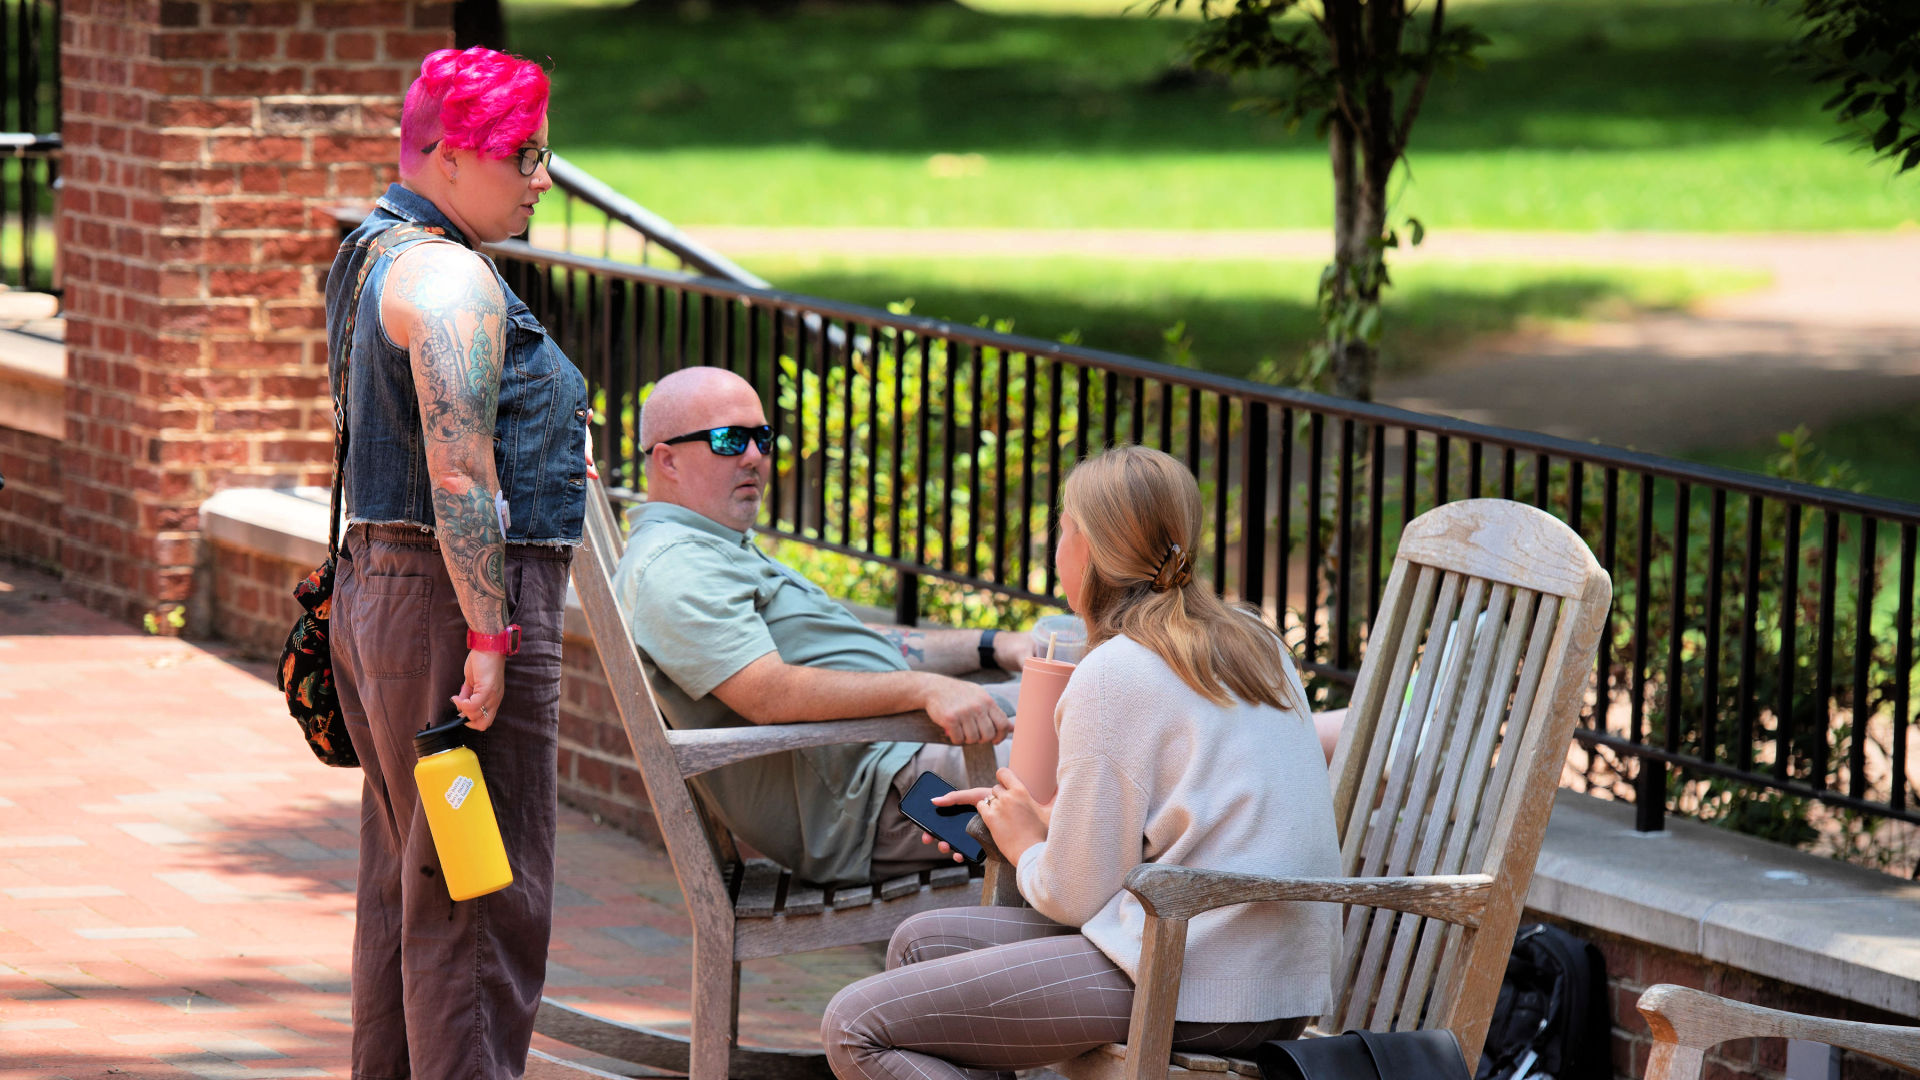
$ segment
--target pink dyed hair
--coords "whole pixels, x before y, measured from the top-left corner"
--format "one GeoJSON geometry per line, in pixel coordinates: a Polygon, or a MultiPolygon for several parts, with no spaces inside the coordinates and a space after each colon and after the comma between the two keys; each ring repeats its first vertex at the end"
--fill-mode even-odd
{"type": "Polygon", "coordinates": [[[478,150],[495,159],[504,159],[538,129],[547,108],[551,84],[544,70],[537,63],[483,47],[463,50],[443,49],[427,55],[405,98],[401,122],[400,171],[403,177],[412,175],[425,163],[423,148],[441,139],[451,148],[478,150]]]}

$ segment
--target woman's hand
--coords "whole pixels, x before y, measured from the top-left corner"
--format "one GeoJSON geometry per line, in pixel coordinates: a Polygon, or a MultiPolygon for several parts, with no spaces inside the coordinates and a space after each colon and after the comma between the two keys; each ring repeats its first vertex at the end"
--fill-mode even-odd
{"type": "MultiPolygon", "coordinates": [[[[1025,852],[1046,839],[1049,815],[1010,768],[1001,768],[997,774],[998,783],[992,788],[977,788],[954,791],[930,800],[936,806],[973,805],[981,815],[1001,852],[1011,864],[1017,865],[1025,852]]],[[[940,841],[939,848],[944,853],[952,851],[948,844],[940,841]]],[[[931,836],[923,833],[922,843],[935,842],[931,836]]],[[[955,862],[962,861],[962,856],[954,854],[955,862]]]]}
{"type": "Polygon", "coordinates": [[[456,708],[467,720],[467,726],[474,731],[485,731],[496,717],[504,692],[506,657],[502,654],[470,649],[465,666],[465,679],[459,693],[451,699],[456,708]]]}
{"type": "MultiPolygon", "coordinates": [[[[586,474],[588,478],[595,480],[600,479],[594,457],[591,426],[585,431],[585,448],[586,474]]],[[[595,416],[590,410],[588,418],[589,425],[594,422],[595,416]]]]}

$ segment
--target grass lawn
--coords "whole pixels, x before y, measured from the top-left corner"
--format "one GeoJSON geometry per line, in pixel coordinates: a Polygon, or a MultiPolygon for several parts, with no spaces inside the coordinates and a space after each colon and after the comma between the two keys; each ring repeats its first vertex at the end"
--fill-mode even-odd
{"type": "MultiPolygon", "coordinates": [[[[1812,432],[1812,446],[1830,462],[1848,464],[1869,495],[1920,502],[1920,457],[1914,450],[1920,443],[1920,407],[1910,406],[1895,410],[1863,414],[1838,421],[1812,432]]],[[[1709,463],[1765,473],[1768,463],[1780,454],[1779,447],[1762,445],[1697,452],[1686,456],[1709,463]]]]}
{"type": "MultiPolygon", "coordinates": [[[[1320,266],[1301,262],[1136,263],[1072,258],[936,260],[763,259],[751,260],[748,268],[785,289],[876,306],[911,299],[915,313],[971,323],[982,316],[1013,320],[1015,332],[1054,340],[1075,330],[1088,346],[1156,359],[1172,359],[1164,332],[1184,320],[1198,367],[1227,374],[1248,375],[1266,358],[1283,357],[1288,370],[1315,335],[1314,292],[1320,266]]],[[[1636,310],[1681,307],[1703,295],[1759,286],[1762,276],[1738,271],[1446,264],[1428,263],[1399,270],[1389,302],[1385,347],[1388,371],[1414,367],[1472,334],[1510,330],[1524,321],[1619,317],[1636,310]]]]}
{"type": "MultiPolygon", "coordinates": [[[[509,4],[509,37],[515,50],[552,61],[554,146],[619,189],[676,222],[744,224],[1247,228],[1327,226],[1331,194],[1324,152],[1317,139],[1232,107],[1240,90],[1179,75],[1176,62],[1191,25],[1182,19],[1098,16],[1110,0],[973,0],[991,10],[963,6],[809,5],[790,15],[734,10],[697,0],[654,7],[520,0],[509,4]]],[[[1490,34],[1485,67],[1436,84],[1419,124],[1395,209],[1439,228],[1763,230],[1885,228],[1920,218],[1920,180],[1899,178],[1833,138],[1838,130],[1817,108],[1820,92],[1780,68],[1776,50],[1792,31],[1779,9],[1744,0],[1477,0],[1449,11],[1490,34]]]]}

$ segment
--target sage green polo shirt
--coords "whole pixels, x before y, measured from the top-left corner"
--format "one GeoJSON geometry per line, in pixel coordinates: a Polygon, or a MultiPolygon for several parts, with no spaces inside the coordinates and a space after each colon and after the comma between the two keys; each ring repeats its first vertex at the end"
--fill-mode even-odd
{"type": "MultiPolygon", "coordinates": [[[[908,670],[897,646],[866,626],[823,590],[760,550],[751,531],[740,533],[679,505],[649,502],[629,512],[631,534],[615,576],[614,589],[666,719],[676,729],[700,729],[751,724],[712,694],[713,689],[763,655],[776,652],[788,664],[852,671],[886,672],[908,670]]],[[[733,834],[806,879],[823,884],[868,880],[875,825],[892,780],[921,744],[888,742],[809,748],[743,761],[692,779],[733,834]]]]}

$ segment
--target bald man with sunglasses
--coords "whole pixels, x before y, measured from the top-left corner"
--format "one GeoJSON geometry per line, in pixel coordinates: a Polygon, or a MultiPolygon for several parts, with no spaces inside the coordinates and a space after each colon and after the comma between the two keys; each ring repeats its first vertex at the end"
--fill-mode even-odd
{"type": "MultiPolygon", "coordinates": [[[[666,717],[677,728],[813,722],[924,710],[957,744],[998,742],[1003,765],[1017,682],[987,686],[955,677],[993,668],[1016,673],[1032,642],[1027,634],[867,626],[817,586],[760,550],[752,532],[771,473],[772,436],[757,392],[739,376],[719,368],[695,367],[664,376],[646,399],[639,432],[647,470],[648,502],[630,513],[631,533],[614,586],[666,717]]],[[[898,810],[898,797],[922,771],[935,771],[959,788],[966,785],[960,745],[875,743],[811,748],[740,762],[692,780],[735,836],[809,880],[824,884],[876,880],[945,863],[898,810]]]]}

